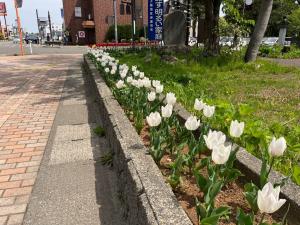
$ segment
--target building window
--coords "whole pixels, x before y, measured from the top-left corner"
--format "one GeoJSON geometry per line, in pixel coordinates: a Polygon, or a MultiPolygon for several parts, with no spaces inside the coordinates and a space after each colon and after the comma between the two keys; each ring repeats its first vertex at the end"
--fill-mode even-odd
{"type": "Polygon", "coordinates": [[[126,6],[126,14],[130,15],[131,13],[131,7],[128,3],[126,6]]]}
{"type": "Polygon", "coordinates": [[[81,7],[75,7],[75,17],[77,17],[81,18],[82,16],[82,14],[81,7]]]}
{"type": "Polygon", "coordinates": [[[125,8],[124,4],[121,4],[120,7],[120,15],[124,15],[125,13],[125,8]]]}

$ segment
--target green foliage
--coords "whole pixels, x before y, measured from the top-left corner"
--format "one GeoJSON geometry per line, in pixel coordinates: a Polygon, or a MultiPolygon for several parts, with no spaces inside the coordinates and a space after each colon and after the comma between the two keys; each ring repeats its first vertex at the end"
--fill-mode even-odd
{"type": "MultiPolygon", "coordinates": [[[[273,7],[269,22],[265,36],[273,36],[278,37],[280,27],[284,24],[285,24],[289,21],[286,21],[286,16],[292,14],[294,10],[298,9],[299,5],[294,3],[296,2],[295,1],[285,0],[274,0],[273,7]]],[[[245,18],[249,19],[256,20],[262,0],[257,0],[252,2],[254,3],[250,6],[245,8],[245,18]]],[[[293,34],[288,28],[288,35],[293,35],[293,34]]],[[[241,6],[240,11],[242,12],[243,8],[241,6]]]]}
{"type": "Polygon", "coordinates": [[[288,20],[289,24],[288,28],[289,32],[293,34],[298,36],[299,38],[300,32],[300,8],[295,9],[292,13],[288,15],[288,20]]]}
{"type": "Polygon", "coordinates": [[[270,46],[262,45],[259,50],[260,52],[260,56],[274,58],[280,58],[287,59],[300,58],[300,47],[299,49],[296,45],[292,45],[289,47],[281,47],[283,46],[278,45],[270,46]],[[285,48],[287,49],[285,50],[284,48],[285,48]]]}
{"type": "Polygon", "coordinates": [[[105,131],[103,127],[99,126],[95,128],[94,129],[94,133],[100,137],[104,137],[105,135],[105,131]]]}
{"type": "MultiPolygon", "coordinates": [[[[165,90],[174,92],[179,100],[189,111],[194,112],[193,106],[195,98],[201,98],[209,104],[213,104],[217,106],[215,120],[211,122],[212,127],[227,133],[230,121],[234,118],[246,122],[245,133],[242,139],[239,143],[257,157],[262,157],[260,149],[265,149],[266,144],[271,140],[272,136],[278,137],[283,136],[286,138],[289,148],[284,157],[275,160],[273,167],[285,174],[291,174],[291,167],[299,162],[300,148],[296,146],[300,143],[300,126],[295,122],[300,120],[300,112],[296,110],[299,103],[298,92],[300,85],[299,81],[300,73],[299,69],[284,67],[268,61],[260,60],[254,63],[245,64],[242,59],[243,51],[230,54],[224,52],[218,57],[211,58],[199,57],[201,49],[192,49],[188,56],[181,53],[171,53],[179,59],[179,61],[171,65],[160,60],[160,56],[152,49],[150,55],[148,50],[137,51],[125,54],[121,53],[116,53],[121,62],[130,65],[138,65],[140,69],[144,71],[146,75],[152,79],[160,80],[165,86],[165,90]],[[148,57],[151,57],[150,62],[148,57]]],[[[300,184],[294,174],[294,181],[300,184]]]]}
{"type": "Polygon", "coordinates": [[[4,34],[0,32],[0,40],[4,40],[5,39],[4,34]]]}
{"type": "MultiPolygon", "coordinates": [[[[118,40],[119,42],[124,39],[125,40],[130,40],[132,37],[131,25],[118,25],[118,40]]],[[[105,41],[111,41],[115,39],[115,29],[114,25],[111,25],[108,30],[105,37],[105,41]]]]}
{"type": "Polygon", "coordinates": [[[104,165],[112,167],[113,165],[113,158],[114,154],[110,152],[111,153],[108,153],[101,157],[100,160],[101,164],[104,165]]]}

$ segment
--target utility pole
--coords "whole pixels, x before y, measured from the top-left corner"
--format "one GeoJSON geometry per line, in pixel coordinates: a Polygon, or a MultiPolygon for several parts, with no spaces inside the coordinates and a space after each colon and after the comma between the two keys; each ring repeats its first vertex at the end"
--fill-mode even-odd
{"type": "Polygon", "coordinates": [[[18,6],[20,6],[20,4],[18,4],[17,0],[15,0],[14,3],[15,3],[15,7],[17,20],[18,27],[18,31],[20,39],[20,53],[23,57],[24,54],[23,43],[23,37],[21,27],[21,23],[18,10],[18,6]]]}
{"type": "Polygon", "coordinates": [[[133,49],[135,46],[135,42],[136,28],[136,19],[135,10],[136,12],[135,7],[135,0],[131,0],[131,4],[132,16],[132,45],[133,49]]]}
{"type": "MultiPolygon", "coordinates": [[[[38,11],[36,8],[36,13],[37,21],[39,36],[42,43],[42,38],[43,40],[41,33],[40,27],[40,23],[39,18],[38,11]]],[[[41,44],[40,42],[39,44],[41,44]]]]}
{"type": "Polygon", "coordinates": [[[189,0],[187,2],[187,8],[186,23],[186,46],[188,46],[189,42],[190,31],[191,23],[191,1],[189,0]]]}
{"type": "Polygon", "coordinates": [[[6,14],[4,14],[4,19],[6,32],[6,36],[8,39],[9,34],[8,31],[6,18],[6,14]]]}
{"type": "Polygon", "coordinates": [[[114,15],[114,19],[115,33],[115,42],[117,45],[118,41],[118,35],[117,20],[117,13],[116,0],[113,0],[113,5],[114,15]]]}
{"type": "Polygon", "coordinates": [[[50,33],[51,41],[53,41],[52,31],[52,27],[51,22],[50,12],[48,10],[48,17],[49,25],[50,33]]]}

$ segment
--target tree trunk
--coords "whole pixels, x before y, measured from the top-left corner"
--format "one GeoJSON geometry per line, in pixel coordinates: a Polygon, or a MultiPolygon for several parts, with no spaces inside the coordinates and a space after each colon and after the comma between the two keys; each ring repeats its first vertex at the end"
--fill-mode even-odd
{"type": "Polygon", "coordinates": [[[247,49],[245,57],[245,62],[248,62],[256,60],[256,59],[260,45],[264,36],[269,20],[271,12],[272,12],[273,0],[263,0],[262,2],[256,24],[247,49]]]}
{"type": "Polygon", "coordinates": [[[219,25],[219,14],[220,10],[221,0],[206,0],[205,3],[205,19],[207,26],[208,35],[207,39],[205,43],[205,49],[206,55],[211,56],[215,56],[219,54],[219,25]]]}

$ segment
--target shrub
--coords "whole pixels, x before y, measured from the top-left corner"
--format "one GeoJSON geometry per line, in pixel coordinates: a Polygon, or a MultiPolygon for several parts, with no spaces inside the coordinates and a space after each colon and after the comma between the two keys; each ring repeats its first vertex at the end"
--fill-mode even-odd
{"type": "MultiPolygon", "coordinates": [[[[130,40],[132,36],[131,28],[131,25],[119,25],[117,26],[118,30],[118,40],[119,42],[123,39],[128,40],[130,40]]],[[[114,25],[111,25],[108,30],[106,34],[105,41],[111,41],[115,39],[115,29],[114,25]]]]}
{"type": "Polygon", "coordinates": [[[0,40],[4,40],[5,39],[3,34],[1,32],[0,34],[0,40]]]}

